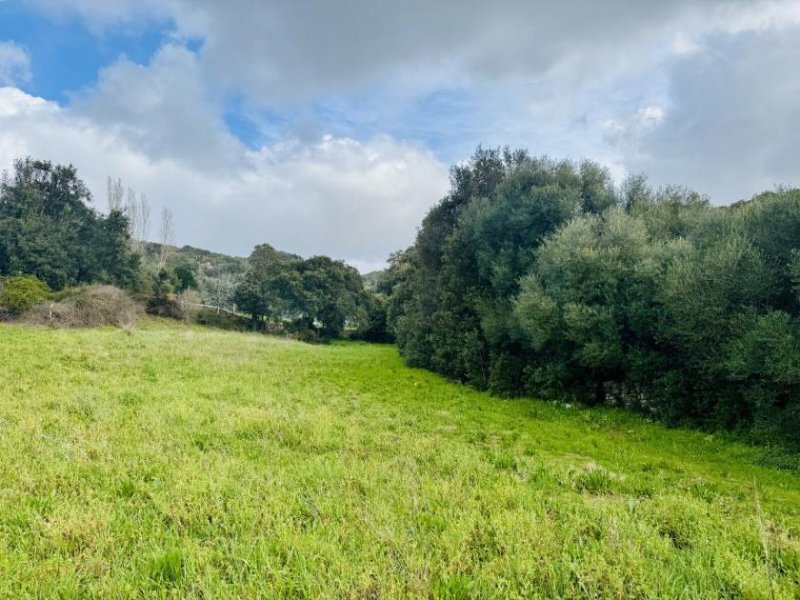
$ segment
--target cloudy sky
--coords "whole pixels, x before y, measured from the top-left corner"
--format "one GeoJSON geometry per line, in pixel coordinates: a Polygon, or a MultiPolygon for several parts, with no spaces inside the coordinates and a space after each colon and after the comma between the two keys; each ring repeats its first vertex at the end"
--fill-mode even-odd
{"type": "Polygon", "coordinates": [[[779,184],[800,185],[800,0],[662,0],[654,3],[637,0],[485,0],[388,2],[383,0],[0,0],[0,168],[8,168],[15,157],[29,155],[74,164],[94,192],[96,207],[105,209],[105,182],[108,175],[147,195],[156,212],[166,204],[175,215],[178,242],[244,256],[262,241],[305,256],[325,253],[367,270],[381,265],[390,252],[408,246],[425,211],[447,192],[449,165],[469,157],[477,145],[509,145],[558,158],[591,158],[605,164],[618,180],[629,172],[646,173],[655,185],[676,184],[692,187],[723,205],[779,184]]]}

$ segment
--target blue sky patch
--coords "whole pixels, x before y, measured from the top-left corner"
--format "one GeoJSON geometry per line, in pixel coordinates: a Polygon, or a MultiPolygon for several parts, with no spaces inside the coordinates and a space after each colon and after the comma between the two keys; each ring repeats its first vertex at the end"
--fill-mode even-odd
{"type": "Polygon", "coordinates": [[[169,27],[119,27],[107,29],[98,34],[89,30],[79,16],[62,16],[55,20],[46,19],[36,10],[13,1],[0,1],[0,41],[12,41],[28,53],[31,63],[32,79],[20,86],[25,92],[64,104],[68,103],[69,93],[96,83],[100,70],[122,57],[140,64],[147,64],[171,32],[169,27]]]}

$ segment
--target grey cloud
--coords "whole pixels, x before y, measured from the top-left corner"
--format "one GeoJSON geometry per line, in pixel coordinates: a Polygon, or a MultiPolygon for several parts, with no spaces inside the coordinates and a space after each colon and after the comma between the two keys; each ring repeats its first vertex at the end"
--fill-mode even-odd
{"type": "Polygon", "coordinates": [[[96,86],[73,95],[72,110],[76,115],[85,117],[97,124],[117,131],[125,140],[155,160],[168,156],[176,157],[197,167],[207,170],[227,169],[238,162],[241,151],[239,142],[228,133],[221,118],[222,104],[209,88],[196,64],[196,55],[182,47],[167,45],[161,49],[147,67],[123,60],[102,70],[96,86]]]}
{"type": "Polygon", "coordinates": [[[392,2],[385,0],[350,0],[344,3],[327,0],[288,1],[240,0],[154,0],[110,2],[106,0],[34,0],[49,11],[75,10],[93,24],[142,19],[174,22],[178,34],[203,38],[202,60],[214,79],[249,95],[253,100],[266,103],[293,102],[320,94],[368,86],[400,78],[422,85],[444,85],[474,80],[493,80],[511,76],[534,77],[557,72],[576,81],[662,51],[670,42],[670,36],[722,20],[741,17],[756,5],[787,4],[746,0],[706,0],[700,5],[692,0],[645,2],[637,0],[575,0],[559,2],[520,0],[450,2],[423,0],[392,2]]]}
{"type": "MultiPolygon", "coordinates": [[[[321,0],[266,3],[260,0],[238,0],[223,3],[177,0],[178,23],[192,23],[199,28],[188,32],[204,36],[203,58],[216,79],[243,90],[261,102],[292,101],[321,93],[380,83],[413,72],[429,72],[436,84],[450,84],[472,79],[492,80],[510,76],[540,76],[558,69],[579,78],[620,61],[627,62],[638,54],[631,49],[648,41],[660,43],[670,26],[694,13],[695,2],[680,0],[658,3],[629,0],[576,0],[556,3],[519,0],[491,3],[480,0],[466,0],[460,3],[413,0],[402,2],[355,0],[343,3],[321,0]],[[182,13],[196,15],[199,7],[207,19],[181,18],[182,13]]],[[[703,10],[708,15],[721,5],[743,5],[747,2],[708,0],[703,10]]]]}
{"type": "Polygon", "coordinates": [[[708,194],[718,203],[727,203],[745,198],[778,184],[800,185],[800,161],[796,152],[800,144],[800,78],[797,73],[800,62],[800,30],[788,29],[782,32],[768,31],[708,40],[704,51],[684,58],[676,65],[672,74],[670,102],[658,126],[650,129],[624,147],[625,162],[630,170],[648,172],[654,182],[686,185],[708,194]]]}

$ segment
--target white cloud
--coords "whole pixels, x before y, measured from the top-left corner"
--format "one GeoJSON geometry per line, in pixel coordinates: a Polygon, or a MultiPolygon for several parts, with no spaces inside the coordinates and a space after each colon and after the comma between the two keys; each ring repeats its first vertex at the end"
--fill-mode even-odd
{"type": "Polygon", "coordinates": [[[655,182],[691,185],[721,201],[731,201],[797,176],[793,153],[798,144],[800,4],[795,0],[670,0],[663,2],[574,0],[558,3],[468,0],[459,4],[418,0],[401,3],[376,0],[287,2],[187,0],[34,0],[51,14],[79,13],[94,28],[157,23],[171,30],[169,41],[145,67],[123,59],[101,71],[97,85],[73,95],[69,109],[9,92],[0,103],[0,159],[27,153],[77,164],[92,186],[100,190],[106,174],[117,175],[176,211],[182,241],[242,254],[259,241],[302,254],[325,253],[370,266],[409,242],[425,211],[447,189],[447,170],[431,151],[404,139],[422,140],[450,160],[464,159],[478,143],[528,146],[534,154],[595,159],[609,165],[617,178],[627,171],[648,171],[655,182]],[[260,109],[268,108],[264,125],[270,138],[284,140],[259,150],[247,148],[227,130],[222,113],[231,94],[239,95],[258,121],[260,109]],[[190,37],[202,41],[196,53],[181,45],[190,37]],[[293,120],[269,122],[272,114],[301,115],[293,120]]]}
{"type": "Polygon", "coordinates": [[[240,159],[241,147],[239,142],[228,133],[222,120],[222,102],[202,77],[195,54],[180,46],[167,45],[162,47],[147,66],[136,64],[123,58],[100,72],[99,80],[95,87],[82,90],[73,96],[71,112],[89,119],[97,125],[113,130],[130,145],[154,160],[166,157],[175,157],[197,168],[217,171],[231,168],[240,159]]]}
{"type": "MultiPolygon", "coordinates": [[[[415,230],[430,205],[444,195],[448,186],[448,169],[428,151],[381,136],[366,142],[326,137],[311,143],[284,143],[255,152],[237,147],[237,164],[223,169],[207,169],[178,155],[150,155],[134,134],[132,142],[124,128],[115,127],[113,121],[96,123],[87,116],[7,87],[0,89],[0,165],[10,166],[13,158],[28,155],[75,165],[92,190],[101,195],[108,175],[123,177],[125,183],[147,194],[154,206],[154,214],[165,204],[175,212],[178,242],[239,254],[247,254],[255,244],[265,242],[300,255],[325,254],[344,259],[366,270],[381,265],[389,253],[412,243],[415,230]]],[[[209,148],[220,148],[213,132],[207,141],[209,148]]],[[[102,198],[97,198],[98,209],[105,206],[102,198]]]]}
{"type": "Polygon", "coordinates": [[[657,128],[665,118],[665,110],[659,106],[648,106],[637,110],[633,115],[624,119],[608,119],[603,124],[604,135],[613,144],[635,144],[643,136],[657,128]]]}
{"type": "Polygon", "coordinates": [[[722,31],[728,34],[737,34],[749,32],[763,32],[769,30],[782,30],[794,28],[800,25],[800,4],[795,0],[762,0],[738,6],[722,4],[710,19],[708,25],[709,29],[722,31]]]}
{"type": "Polygon", "coordinates": [[[687,56],[701,51],[702,47],[698,41],[688,36],[683,32],[679,32],[675,37],[672,44],[672,47],[675,54],[681,56],[687,56]]]}
{"type": "Polygon", "coordinates": [[[4,42],[0,41],[0,85],[11,85],[31,80],[30,63],[30,59],[27,53],[21,48],[13,42],[6,41],[4,42]]]}

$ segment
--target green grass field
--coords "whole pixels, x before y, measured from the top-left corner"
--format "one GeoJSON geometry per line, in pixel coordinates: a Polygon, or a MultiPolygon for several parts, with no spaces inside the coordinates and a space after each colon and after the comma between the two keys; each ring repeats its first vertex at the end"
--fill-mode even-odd
{"type": "Polygon", "coordinates": [[[760,450],[701,433],[667,429],[616,411],[567,408],[531,400],[500,400],[404,366],[394,347],[353,344],[313,346],[252,335],[224,333],[151,322],[132,332],[117,330],[54,331],[0,325],[0,598],[42,597],[323,598],[800,598],[800,477],[759,465],[760,450]]]}

